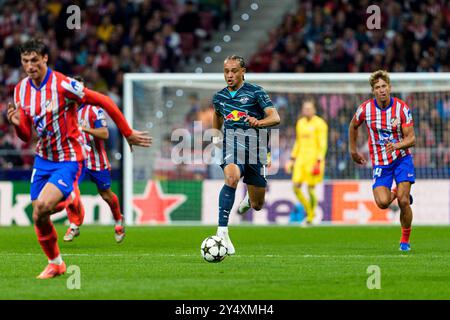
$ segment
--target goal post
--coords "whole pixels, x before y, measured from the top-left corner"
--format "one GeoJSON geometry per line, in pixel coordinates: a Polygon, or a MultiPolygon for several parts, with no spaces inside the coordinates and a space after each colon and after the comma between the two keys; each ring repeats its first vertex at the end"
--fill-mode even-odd
{"type": "MultiPolygon", "coordinates": [[[[203,151],[208,144],[195,138],[197,131],[205,132],[212,125],[206,120],[210,114],[212,95],[226,86],[223,73],[172,73],[156,74],[130,73],[124,75],[124,114],[129,123],[137,130],[148,130],[153,138],[152,148],[134,148],[134,153],[124,142],[122,177],[124,214],[127,225],[135,224],[139,215],[141,223],[151,222],[154,217],[144,217],[135,209],[152,203],[153,198],[164,204],[160,219],[166,219],[171,212],[180,212],[171,216],[171,222],[190,221],[190,211],[205,211],[205,189],[210,181],[223,179],[217,165],[201,163],[202,156],[196,145],[203,151]],[[174,132],[179,129],[187,131],[193,147],[192,163],[184,164],[171,161],[177,142],[174,132]],[[176,205],[182,199],[190,205],[182,210],[176,205]],[[197,200],[196,191],[204,193],[197,200]],[[203,186],[195,189],[200,182],[203,186]]],[[[324,117],[329,126],[329,141],[325,177],[325,181],[371,180],[370,160],[367,167],[361,168],[352,163],[347,150],[347,136],[348,124],[360,103],[372,97],[368,73],[349,74],[331,73],[307,74],[266,74],[250,73],[245,75],[246,81],[262,86],[268,93],[281,115],[279,150],[272,150],[273,156],[279,165],[278,170],[270,179],[290,181],[283,168],[295,138],[295,123],[300,114],[301,101],[313,97],[320,116],[324,117]]],[[[412,110],[418,140],[413,151],[418,179],[449,179],[450,153],[450,73],[391,73],[392,95],[400,98],[408,103],[412,110]]],[[[358,146],[368,159],[366,128],[360,130],[358,146]]]]}

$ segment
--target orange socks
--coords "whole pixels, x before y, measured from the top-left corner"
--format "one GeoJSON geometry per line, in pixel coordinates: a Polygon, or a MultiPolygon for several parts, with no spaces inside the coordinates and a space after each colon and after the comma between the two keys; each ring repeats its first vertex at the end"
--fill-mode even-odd
{"type": "Polygon", "coordinates": [[[402,236],[400,242],[403,243],[409,243],[409,240],[411,231],[411,227],[409,228],[403,228],[403,227],[401,228],[402,232],[402,236]]]}
{"type": "Polygon", "coordinates": [[[78,226],[82,225],[84,218],[85,212],[80,197],[80,192],[78,188],[74,188],[75,197],[72,202],[68,205],[66,209],[69,221],[69,222],[74,224],[78,226]]]}
{"type": "Polygon", "coordinates": [[[114,194],[112,198],[109,202],[107,202],[110,208],[113,215],[114,219],[116,222],[122,220],[122,215],[120,211],[120,206],[118,198],[116,194],[114,194]]]}
{"type": "Polygon", "coordinates": [[[57,258],[60,254],[59,247],[57,243],[57,234],[52,222],[48,220],[48,222],[40,226],[36,225],[34,226],[37,237],[42,249],[45,253],[49,260],[57,258]]]}

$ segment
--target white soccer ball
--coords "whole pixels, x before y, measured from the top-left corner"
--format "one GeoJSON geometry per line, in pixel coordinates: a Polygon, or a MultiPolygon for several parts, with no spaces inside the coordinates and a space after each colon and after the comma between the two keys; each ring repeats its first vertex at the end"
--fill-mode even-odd
{"type": "Polygon", "coordinates": [[[214,235],[208,237],[202,242],[201,247],[201,254],[205,261],[209,262],[213,262],[213,263],[222,261],[226,257],[227,253],[227,248],[226,244],[222,238],[214,235]]]}

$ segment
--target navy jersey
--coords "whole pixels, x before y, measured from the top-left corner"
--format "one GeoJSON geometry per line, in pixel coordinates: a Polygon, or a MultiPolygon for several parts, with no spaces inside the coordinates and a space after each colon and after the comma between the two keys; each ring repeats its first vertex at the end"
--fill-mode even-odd
{"type": "Polygon", "coordinates": [[[260,163],[265,164],[267,160],[267,154],[269,143],[269,129],[265,128],[253,128],[244,120],[248,116],[254,117],[259,120],[265,117],[264,109],[268,107],[274,107],[269,96],[262,87],[246,82],[236,91],[232,92],[226,87],[214,95],[213,100],[214,109],[224,117],[223,161],[223,163],[256,164],[260,163]]]}

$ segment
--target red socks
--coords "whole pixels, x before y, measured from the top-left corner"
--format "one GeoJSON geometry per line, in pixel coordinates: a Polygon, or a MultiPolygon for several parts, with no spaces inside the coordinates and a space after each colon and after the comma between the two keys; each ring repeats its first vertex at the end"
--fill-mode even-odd
{"type": "Polygon", "coordinates": [[[70,223],[73,223],[78,226],[82,225],[84,218],[85,213],[83,204],[82,203],[80,197],[80,192],[78,188],[74,188],[75,197],[72,202],[68,205],[66,209],[68,217],[70,223]]]}
{"type": "MultiPolygon", "coordinates": [[[[78,226],[81,226],[83,222],[85,213],[84,208],[80,199],[80,193],[77,187],[74,191],[76,196],[73,200],[66,208],[67,213],[69,222],[74,224],[78,226]]],[[[123,219],[120,209],[119,201],[117,195],[113,194],[112,200],[107,201],[113,215],[114,221],[119,221],[123,219]]],[[[62,207],[59,211],[64,208],[65,202],[61,202],[55,207],[55,212],[57,212],[60,206],[62,207]]]]}
{"type": "Polygon", "coordinates": [[[120,211],[120,206],[118,198],[116,194],[113,194],[113,196],[109,202],[107,202],[110,208],[113,215],[115,221],[123,220],[122,219],[122,215],[120,211]]]}
{"type": "Polygon", "coordinates": [[[411,227],[409,228],[403,228],[403,227],[401,228],[402,232],[402,236],[400,242],[403,243],[409,243],[409,240],[411,231],[411,227]]]}
{"type": "Polygon", "coordinates": [[[49,260],[52,260],[59,256],[60,252],[57,242],[57,234],[55,228],[50,220],[44,224],[39,226],[35,224],[35,231],[37,235],[38,240],[42,248],[49,260]]]}

